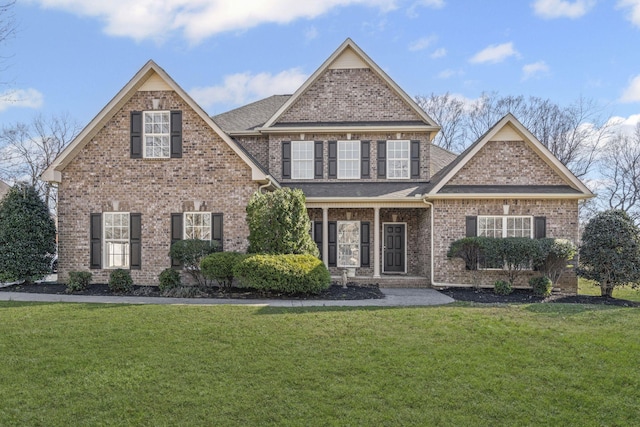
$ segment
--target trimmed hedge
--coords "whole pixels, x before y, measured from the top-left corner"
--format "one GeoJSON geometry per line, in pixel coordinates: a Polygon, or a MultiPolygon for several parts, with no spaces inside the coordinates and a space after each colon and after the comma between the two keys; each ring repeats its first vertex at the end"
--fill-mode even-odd
{"type": "Polygon", "coordinates": [[[510,283],[506,281],[502,280],[497,280],[499,281],[494,282],[494,293],[498,295],[503,295],[505,296],[510,294],[514,291],[510,283]]]}
{"type": "Polygon", "coordinates": [[[551,295],[553,285],[551,280],[545,276],[541,276],[537,277],[534,277],[528,280],[530,285],[531,285],[534,295],[543,297],[547,297],[551,295]]]}
{"type": "Polygon", "coordinates": [[[236,252],[218,252],[209,255],[202,259],[200,265],[200,269],[204,277],[209,280],[215,280],[220,287],[229,287],[233,284],[234,276],[233,270],[237,264],[241,262],[247,255],[236,252]]]}
{"type": "Polygon", "coordinates": [[[67,285],[66,292],[69,293],[86,290],[89,286],[92,279],[92,273],[84,271],[70,271],[69,274],[69,279],[67,285]]]}
{"type": "Polygon", "coordinates": [[[164,293],[169,290],[177,288],[181,286],[181,280],[180,273],[176,270],[172,268],[167,268],[160,273],[159,278],[159,290],[164,293]]]}
{"type": "Polygon", "coordinates": [[[282,292],[288,294],[300,293],[311,294],[317,294],[329,287],[331,280],[329,272],[322,261],[311,255],[298,255],[289,254],[285,255],[256,255],[248,256],[234,267],[234,274],[243,287],[251,288],[266,291],[282,292]]]}
{"type": "Polygon", "coordinates": [[[108,286],[111,291],[116,293],[129,292],[133,289],[133,281],[130,274],[129,270],[120,269],[112,270],[109,276],[108,286]]]}

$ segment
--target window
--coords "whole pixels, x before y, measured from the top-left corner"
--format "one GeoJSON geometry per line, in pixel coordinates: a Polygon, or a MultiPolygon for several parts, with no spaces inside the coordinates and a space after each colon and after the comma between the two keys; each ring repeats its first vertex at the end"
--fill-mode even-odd
{"type": "Polygon", "coordinates": [[[409,140],[389,140],[387,143],[387,178],[392,179],[408,179],[410,174],[410,165],[409,140]]]}
{"type": "Polygon", "coordinates": [[[144,158],[170,158],[170,115],[169,111],[144,111],[144,158]]]}
{"type": "Polygon", "coordinates": [[[291,146],[291,158],[292,162],[291,179],[314,179],[314,141],[292,141],[291,146]]]}
{"type": "Polygon", "coordinates": [[[187,239],[211,240],[211,214],[207,212],[188,212],[184,214],[184,238],[187,239]]]}
{"type": "Polygon", "coordinates": [[[119,212],[106,212],[103,214],[104,222],[104,264],[105,268],[128,268],[130,259],[129,252],[130,243],[129,240],[129,222],[130,214],[119,212]]]}
{"type": "Polygon", "coordinates": [[[527,237],[532,238],[533,236],[532,218],[528,216],[478,216],[478,236],[499,238],[506,237],[527,237]]]}
{"type": "Polygon", "coordinates": [[[338,252],[337,267],[360,267],[360,221],[337,221],[337,240],[338,252]]]}
{"type": "Polygon", "coordinates": [[[338,164],[337,179],[360,179],[360,141],[338,141],[338,164]]]}

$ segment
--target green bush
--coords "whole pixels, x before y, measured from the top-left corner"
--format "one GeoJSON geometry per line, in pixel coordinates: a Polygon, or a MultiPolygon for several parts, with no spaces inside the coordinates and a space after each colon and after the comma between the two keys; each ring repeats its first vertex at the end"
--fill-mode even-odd
{"type": "Polygon", "coordinates": [[[462,259],[465,263],[465,270],[477,270],[479,261],[480,261],[482,254],[482,246],[483,237],[466,237],[455,241],[450,246],[447,255],[448,258],[457,258],[462,259]]]}
{"type": "Polygon", "coordinates": [[[512,285],[507,281],[502,280],[498,280],[494,282],[494,293],[498,295],[508,295],[512,293],[513,291],[512,285]]]}
{"type": "Polygon", "coordinates": [[[231,287],[233,283],[234,277],[233,268],[247,256],[237,252],[218,252],[209,255],[202,259],[200,265],[200,269],[204,277],[209,280],[215,280],[220,287],[231,287]]]}
{"type": "Polygon", "coordinates": [[[208,284],[206,280],[203,276],[200,270],[200,261],[206,256],[217,251],[218,247],[217,242],[195,239],[178,240],[172,244],[170,249],[169,256],[175,261],[179,262],[182,266],[185,272],[191,276],[199,286],[204,286],[208,284]]]}
{"type": "Polygon", "coordinates": [[[318,293],[328,288],[331,280],[329,272],[323,262],[311,255],[257,255],[249,256],[236,265],[234,272],[235,276],[244,287],[252,288],[264,291],[271,291],[289,294],[299,293],[310,294],[318,293]]]}
{"type": "Polygon", "coordinates": [[[176,270],[171,268],[167,268],[160,273],[159,278],[159,290],[163,293],[167,291],[181,286],[181,280],[180,273],[176,270]]]}
{"type": "Polygon", "coordinates": [[[541,276],[537,277],[529,278],[529,283],[535,296],[547,297],[551,294],[553,285],[551,280],[545,276],[541,276]]]}
{"type": "Polygon", "coordinates": [[[539,255],[535,262],[535,268],[551,280],[552,283],[557,283],[566,267],[568,262],[574,258],[577,250],[575,245],[570,241],[563,239],[546,238],[537,240],[540,247],[539,255]]]}
{"type": "Polygon", "coordinates": [[[83,271],[70,271],[69,274],[69,278],[66,289],[67,293],[82,291],[87,289],[91,281],[92,277],[92,273],[83,271]]]}
{"type": "Polygon", "coordinates": [[[121,269],[117,269],[110,272],[108,284],[109,288],[112,292],[119,293],[128,292],[132,291],[133,287],[133,281],[130,274],[128,270],[121,269]]]}

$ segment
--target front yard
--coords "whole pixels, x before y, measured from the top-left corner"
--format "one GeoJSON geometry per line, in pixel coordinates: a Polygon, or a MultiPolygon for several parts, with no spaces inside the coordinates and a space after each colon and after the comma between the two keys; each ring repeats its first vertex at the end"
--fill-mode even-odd
{"type": "Polygon", "coordinates": [[[0,395],[0,425],[491,425],[637,425],[640,420],[636,404],[640,399],[640,374],[637,363],[640,352],[640,313],[638,309],[568,304],[547,304],[484,306],[459,303],[446,307],[381,309],[280,309],[260,307],[51,304],[0,302],[0,395]]]}

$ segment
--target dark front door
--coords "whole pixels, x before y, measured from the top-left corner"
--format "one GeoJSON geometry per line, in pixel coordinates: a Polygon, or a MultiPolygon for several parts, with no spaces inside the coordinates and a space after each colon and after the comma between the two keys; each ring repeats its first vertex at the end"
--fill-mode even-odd
{"type": "Polygon", "coordinates": [[[405,272],[405,224],[384,224],[384,272],[405,272]]]}

